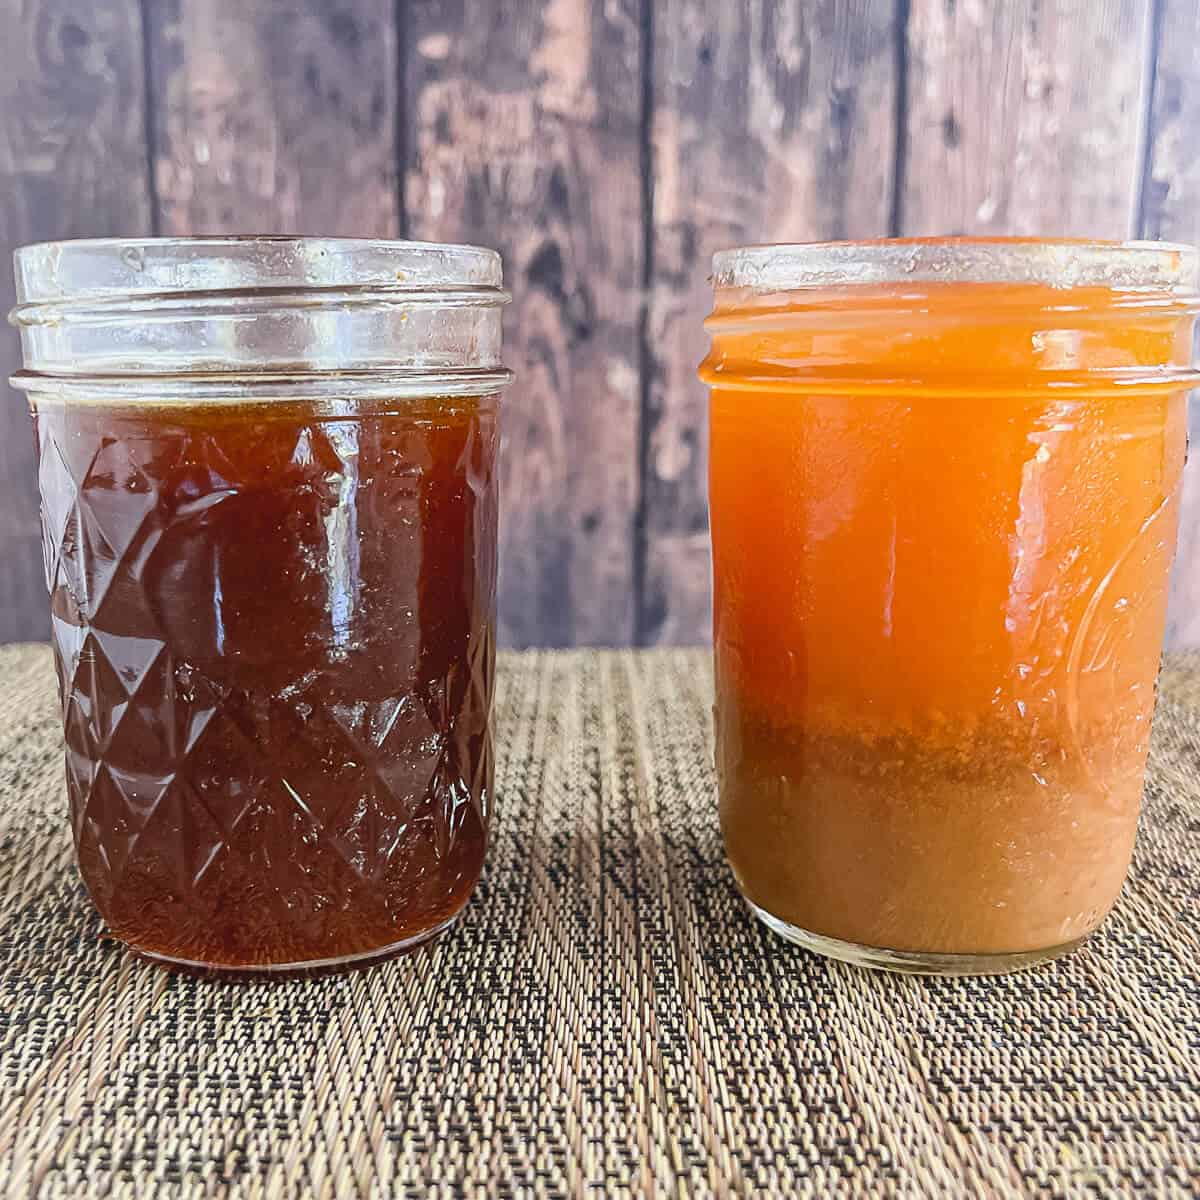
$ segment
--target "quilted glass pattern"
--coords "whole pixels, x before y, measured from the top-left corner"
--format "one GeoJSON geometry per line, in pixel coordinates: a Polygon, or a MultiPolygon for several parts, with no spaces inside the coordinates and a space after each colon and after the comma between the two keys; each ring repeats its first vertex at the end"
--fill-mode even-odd
{"type": "Polygon", "coordinates": [[[37,418],[45,559],[62,704],[70,810],[81,871],[113,933],[140,949],[189,961],[230,966],[302,963],[369,954],[434,929],[460,909],[478,876],[486,843],[492,772],[489,714],[493,678],[496,520],[494,400],[408,402],[370,409],[348,401],[331,413],[300,402],[179,408],[41,405],[37,418]]]}

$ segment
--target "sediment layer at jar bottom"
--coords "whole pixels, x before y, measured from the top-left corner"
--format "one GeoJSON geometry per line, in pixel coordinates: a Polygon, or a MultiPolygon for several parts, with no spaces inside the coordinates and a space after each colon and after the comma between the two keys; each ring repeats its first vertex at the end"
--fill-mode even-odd
{"type": "Polygon", "coordinates": [[[728,858],[744,893],[760,908],[798,928],[866,947],[937,954],[999,954],[1051,949],[1087,935],[1100,923],[1121,890],[1136,835],[1144,756],[1136,752],[1098,778],[1059,745],[1016,748],[998,731],[930,728],[883,737],[782,728],[768,720],[748,717],[734,696],[721,697],[720,766],[721,816],[728,858]]]}

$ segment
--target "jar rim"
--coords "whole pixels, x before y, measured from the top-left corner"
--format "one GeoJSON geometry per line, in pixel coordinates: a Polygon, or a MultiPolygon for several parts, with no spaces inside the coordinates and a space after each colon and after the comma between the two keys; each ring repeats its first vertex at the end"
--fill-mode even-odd
{"type": "Polygon", "coordinates": [[[1152,290],[1191,295],[1196,291],[1200,269],[1200,254],[1195,247],[1169,242],[1022,238],[924,237],[751,245],[718,251],[712,259],[712,286],[762,292],[781,292],[820,287],[846,288],[895,283],[1011,283],[1041,285],[1058,289],[1098,287],[1114,290],[1152,290]]]}
{"type": "Polygon", "coordinates": [[[198,294],[361,289],[411,292],[474,289],[504,302],[501,256],[494,250],[479,246],[390,239],[288,235],[207,235],[188,237],[110,237],[41,242],[19,247],[14,253],[17,307],[22,323],[35,319],[37,306],[198,294]]]}
{"type": "Polygon", "coordinates": [[[501,369],[503,287],[500,255],[483,247],[379,239],[221,235],[183,238],[106,238],[40,243],[20,248],[15,255],[18,303],[8,317],[20,334],[24,367],[19,380],[137,378],[272,373],[329,375],[373,370],[438,380],[450,372],[492,372],[501,369]]]}

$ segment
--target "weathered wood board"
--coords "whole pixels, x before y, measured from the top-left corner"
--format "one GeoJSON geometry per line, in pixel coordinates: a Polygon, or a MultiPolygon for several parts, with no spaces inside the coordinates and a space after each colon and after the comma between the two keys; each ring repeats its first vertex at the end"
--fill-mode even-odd
{"type": "Polygon", "coordinates": [[[485,6],[459,1],[412,3],[406,37],[409,117],[407,192],[410,233],[423,239],[484,242],[502,250],[513,299],[506,320],[506,359],[517,375],[505,401],[501,477],[502,505],[500,634],[507,645],[628,644],[634,637],[633,545],[639,416],[638,318],[642,263],[639,151],[641,33],[638,4],[629,0],[594,5],[586,0],[509,0],[485,6]]]}
{"type": "Polygon", "coordinates": [[[396,236],[400,225],[395,155],[398,86],[397,39],[391,0],[275,0],[265,5],[236,0],[158,0],[148,6],[152,150],[162,233],[322,233],[361,236],[396,236]]]}
{"type": "MultiPolygon", "coordinates": [[[[138,0],[96,0],[84,5],[58,0],[2,0],[0,14],[0,316],[13,304],[12,249],[27,242],[73,236],[131,234],[146,231],[152,219],[146,144],[141,12],[138,0]]],[[[49,622],[37,511],[36,455],[25,398],[2,382],[21,365],[16,331],[2,323],[0,333],[0,641],[48,638],[49,622]]]]}
{"type": "MultiPolygon", "coordinates": [[[[737,242],[873,236],[895,233],[1065,234],[1200,241],[1200,9],[1192,0],[756,0],[718,5],[699,0],[271,0],[262,4],[223,0],[0,0],[0,254],[31,239],[123,233],[318,232],[487,242],[503,250],[514,301],[507,315],[507,355],[517,377],[506,401],[500,638],[510,646],[706,641],[710,606],[704,390],[698,382],[711,251],[737,242]]],[[[0,413],[0,641],[44,636],[46,626],[33,447],[22,397],[10,392],[0,413]]],[[[1200,645],[1200,459],[1189,465],[1168,635],[1170,645],[1200,645]]],[[[0,372],[18,367],[15,334],[0,330],[0,372]]],[[[0,269],[0,306],[11,304],[11,277],[0,269]]]]}

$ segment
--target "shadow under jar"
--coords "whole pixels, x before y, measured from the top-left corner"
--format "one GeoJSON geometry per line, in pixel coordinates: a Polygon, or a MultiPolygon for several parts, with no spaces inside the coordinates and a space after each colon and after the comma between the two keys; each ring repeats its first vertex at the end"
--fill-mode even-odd
{"type": "Polygon", "coordinates": [[[928,973],[991,973],[1027,966],[1071,949],[1099,925],[1120,892],[1134,844],[1160,653],[1185,451],[1197,261],[1192,250],[1162,245],[952,239],[748,248],[716,255],[712,347],[700,373],[711,389],[711,502],[715,587],[716,724],[721,820],[729,862],[752,909],[774,931],[819,953],[865,965],[928,973]]]}
{"type": "Polygon", "coordinates": [[[17,306],[26,367],[13,382],[28,393],[37,434],[45,557],[66,744],[68,794],[80,872],[111,932],[143,955],[184,966],[241,971],[303,971],[369,961],[412,946],[448,926],[468,899],[483,866],[492,796],[491,702],[494,668],[497,400],[509,376],[500,366],[501,263],[487,249],[348,239],[202,238],[63,242],[17,251],[17,306]]]}

